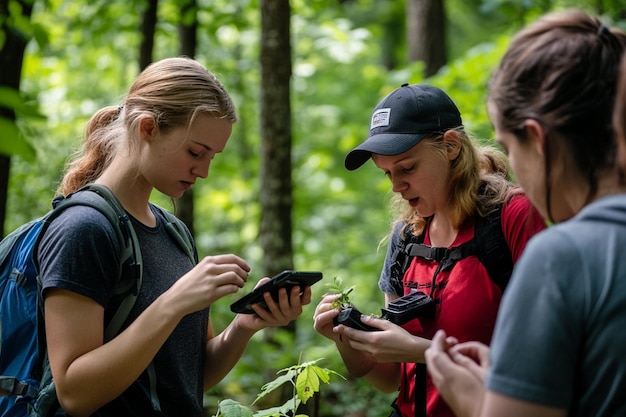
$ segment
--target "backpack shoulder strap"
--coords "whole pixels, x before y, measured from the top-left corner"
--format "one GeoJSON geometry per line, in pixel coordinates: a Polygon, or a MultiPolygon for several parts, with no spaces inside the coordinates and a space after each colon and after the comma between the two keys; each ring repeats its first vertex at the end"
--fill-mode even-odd
{"type": "Polygon", "coordinates": [[[166,220],[166,230],[179,246],[187,255],[194,265],[198,262],[196,250],[193,242],[186,226],[180,219],[170,212],[154,204],[154,206],[163,216],[166,220]]]}
{"type": "Polygon", "coordinates": [[[134,228],[128,215],[112,192],[105,186],[98,184],[89,184],[64,198],[55,199],[54,208],[45,220],[48,224],[64,210],[70,207],[79,205],[92,207],[102,213],[109,221],[117,234],[121,249],[121,264],[119,280],[114,290],[114,296],[122,298],[121,303],[105,329],[105,341],[111,340],[120,330],[136,301],[142,282],[143,267],[140,246],[134,228]],[[123,267],[127,267],[130,273],[125,277],[122,273],[123,267]]]}
{"type": "Polygon", "coordinates": [[[486,268],[492,280],[499,286],[502,291],[506,288],[513,269],[513,261],[511,252],[503,232],[501,223],[503,204],[497,209],[492,211],[485,217],[478,216],[475,225],[475,239],[477,243],[478,253],[477,255],[480,261],[486,268]]]}

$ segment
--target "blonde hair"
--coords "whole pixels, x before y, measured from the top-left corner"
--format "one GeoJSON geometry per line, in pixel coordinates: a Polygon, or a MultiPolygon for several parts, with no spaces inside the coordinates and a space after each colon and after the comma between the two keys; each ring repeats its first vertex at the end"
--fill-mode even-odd
{"type": "Polygon", "coordinates": [[[58,189],[59,194],[66,195],[97,179],[125,144],[131,153],[136,147],[139,121],[146,116],[153,117],[158,132],[165,133],[176,127],[189,126],[198,114],[204,113],[236,123],[237,117],[232,100],[223,86],[211,72],[194,60],[184,57],[175,57],[157,61],[146,67],[133,83],[122,105],[105,107],[93,115],[86,126],[82,147],[73,157],[67,166],[66,172],[58,189]]]}
{"type": "Polygon", "coordinates": [[[482,174],[497,174],[508,180],[511,180],[511,176],[510,167],[508,159],[504,153],[494,146],[490,145],[483,145],[478,148],[480,169],[482,174]]]}
{"type": "MultiPolygon", "coordinates": [[[[485,216],[516,194],[520,193],[521,189],[510,181],[508,165],[505,155],[494,147],[487,146],[481,147],[475,146],[472,140],[462,126],[454,129],[459,139],[460,149],[458,157],[450,162],[449,191],[449,204],[452,209],[452,223],[457,228],[470,218],[477,215],[485,216]]],[[[392,229],[399,223],[410,225],[411,234],[418,235],[422,233],[427,223],[428,219],[418,215],[412,207],[399,195],[395,195],[392,200],[392,204],[399,214],[395,220],[392,229]]],[[[423,144],[440,155],[442,159],[447,160],[446,145],[443,140],[444,132],[431,135],[422,140],[423,144]]]]}

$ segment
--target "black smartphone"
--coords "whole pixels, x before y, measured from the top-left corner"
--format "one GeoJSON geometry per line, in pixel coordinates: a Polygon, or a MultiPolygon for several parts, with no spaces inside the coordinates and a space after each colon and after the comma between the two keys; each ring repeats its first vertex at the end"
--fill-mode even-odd
{"type": "Polygon", "coordinates": [[[263,296],[264,292],[270,292],[275,301],[278,297],[278,290],[281,288],[286,288],[288,293],[293,286],[300,286],[302,290],[305,286],[310,286],[321,280],[323,276],[321,272],[313,271],[299,271],[285,270],[277,275],[261,286],[256,288],[251,292],[235,302],[230,307],[231,311],[235,313],[253,314],[255,310],[252,310],[251,305],[258,303],[261,307],[266,308],[263,296]]]}

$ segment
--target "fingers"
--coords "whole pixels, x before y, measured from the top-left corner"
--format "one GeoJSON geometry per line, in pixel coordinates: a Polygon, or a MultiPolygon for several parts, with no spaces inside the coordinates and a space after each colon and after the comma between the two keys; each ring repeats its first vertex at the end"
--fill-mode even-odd
{"type": "Polygon", "coordinates": [[[454,362],[468,369],[472,375],[480,381],[484,382],[489,365],[489,347],[479,342],[465,342],[451,348],[449,352],[450,356],[454,362]]]}
{"type": "Polygon", "coordinates": [[[245,260],[238,256],[233,254],[222,254],[218,255],[208,256],[204,258],[209,262],[213,263],[217,265],[234,264],[240,267],[246,274],[249,273],[251,268],[245,260]]]}
{"type": "Polygon", "coordinates": [[[361,317],[361,321],[366,324],[373,327],[383,330],[387,330],[397,325],[394,324],[388,320],[377,317],[376,316],[363,314],[361,317]]]}
{"type": "Polygon", "coordinates": [[[481,368],[478,364],[468,357],[461,354],[462,349],[457,350],[456,359],[451,356],[450,352],[456,348],[456,341],[446,336],[445,332],[439,330],[432,339],[431,346],[425,351],[426,364],[433,383],[443,398],[457,415],[478,415],[481,401],[484,394],[484,381],[477,376],[476,368],[481,368]]]}
{"type": "Polygon", "coordinates": [[[432,340],[431,346],[429,349],[432,355],[438,354],[446,351],[448,347],[447,336],[444,330],[438,330],[435,334],[432,340]]]}
{"type": "Polygon", "coordinates": [[[447,337],[446,333],[442,330],[438,330],[432,339],[430,347],[426,350],[424,354],[429,371],[433,380],[436,384],[443,380],[445,374],[458,365],[455,364],[447,351],[456,343],[456,339],[447,337]]]}
{"type": "Polygon", "coordinates": [[[261,286],[272,279],[268,278],[270,277],[262,277],[255,286],[255,289],[261,286]]]}
{"type": "Polygon", "coordinates": [[[446,335],[444,331],[440,330],[435,333],[430,346],[424,353],[428,371],[433,381],[438,388],[441,387],[441,383],[444,379],[444,374],[443,370],[449,368],[452,364],[449,356],[446,351],[446,335]]]}
{"type": "Polygon", "coordinates": [[[224,276],[233,279],[239,278],[238,282],[242,284],[241,286],[247,282],[250,267],[246,261],[239,257],[233,254],[222,254],[224,255],[207,256],[200,261],[198,265],[202,267],[204,272],[208,275],[217,276],[224,276]]]}
{"type": "MultiPolygon", "coordinates": [[[[264,302],[264,306],[257,304],[253,304],[252,307],[256,314],[264,323],[264,327],[275,326],[283,326],[296,319],[303,312],[303,307],[311,302],[312,295],[310,286],[306,286],[302,291],[300,286],[295,286],[289,289],[285,288],[280,288],[274,298],[270,292],[263,293],[264,302]]],[[[268,279],[262,279],[259,284],[260,285],[268,279]]]]}
{"type": "Polygon", "coordinates": [[[339,311],[333,306],[333,302],[340,298],[340,294],[325,294],[320,301],[316,307],[314,314],[314,319],[318,315],[323,314],[330,310],[339,311]]]}
{"type": "Polygon", "coordinates": [[[474,341],[470,341],[459,344],[455,346],[451,349],[450,354],[453,356],[457,355],[472,358],[475,362],[484,366],[489,366],[489,347],[479,342],[474,341]]]}
{"type": "Polygon", "coordinates": [[[333,303],[340,298],[340,294],[325,294],[316,307],[313,315],[314,329],[319,333],[328,338],[337,342],[339,341],[339,335],[333,331],[334,325],[334,320],[338,315],[340,311],[334,307],[333,303]]]}
{"type": "Polygon", "coordinates": [[[170,305],[174,305],[179,314],[184,315],[205,308],[224,296],[235,293],[246,284],[250,267],[241,257],[231,254],[204,257],[198,264],[174,283],[162,296],[170,305]]]}
{"type": "Polygon", "coordinates": [[[425,354],[426,362],[432,377],[435,384],[442,384],[444,378],[458,373],[460,368],[464,368],[470,376],[477,380],[482,384],[484,382],[489,365],[488,354],[490,349],[485,345],[478,342],[468,342],[457,344],[455,339],[447,337],[443,330],[438,330],[433,339],[430,348],[426,350],[425,354]]]}

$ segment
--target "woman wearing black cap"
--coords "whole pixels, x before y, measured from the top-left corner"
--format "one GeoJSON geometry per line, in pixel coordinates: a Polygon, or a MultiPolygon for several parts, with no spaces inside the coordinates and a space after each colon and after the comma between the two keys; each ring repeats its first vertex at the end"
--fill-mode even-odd
{"type": "MultiPolygon", "coordinates": [[[[626,49],[626,33],[616,29],[610,30],[598,19],[580,11],[569,11],[544,17],[515,36],[490,82],[488,108],[498,141],[508,152],[512,167],[520,183],[538,209],[556,223],[529,243],[517,265],[501,306],[490,349],[483,343],[469,342],[456,344],[454,331],[438,331],[426,353],[428,370],[441,394],[459,416],[609,417],[626,415],[625,389],[626,385],[626,263],[623,256],[626,243],[626,197],[623,176],[616,168],[615,135],[611,128],[611,115],[616,96],[620,59],[626,49]]],[[[624,157],[624,105],[626,98],[626,76],[625,72],[614,120],[620,139],[620,156],[624,157]]]]}
{"type": "MultiPolygon", "coordinates": [[[[464,130],[459,110],[447,94],[434,86],[405,84],[388,95],[377,105],[372,114],[368,139],[346,155],[345,167],[353,171],[370,159],[389,177],[401,211],[391,230],[386,257],[379,281],[379,287],[385,294],[385,320],[366,316],[360,321],[381,331],[369,332],[356,329],[344,324],[336,325],[339,311],[332,306],[338,295],[326,295],[315,310],[315,329],[335,343],[351,375],[364,378],[383,392],[400,391],[393,412],[404,417],[425,415],[438,417],[453,415],[426,375],[424,353],[436,331],[442,328],[463,340],[490,341],[500,300],[514,262],[518,259],[530,237],[545,227],[545,222],[520,190],[500,173],[486,173],[481,168],[481,155],[464,130]],[[426,307],[406,317],[390,314],[402,296],[418,296],[426,307]],[[407,240],[415,244],[402,250],[407,240]]],[[[414,302],[396,312],[403,316],[415,306],[414,302]]]]}

